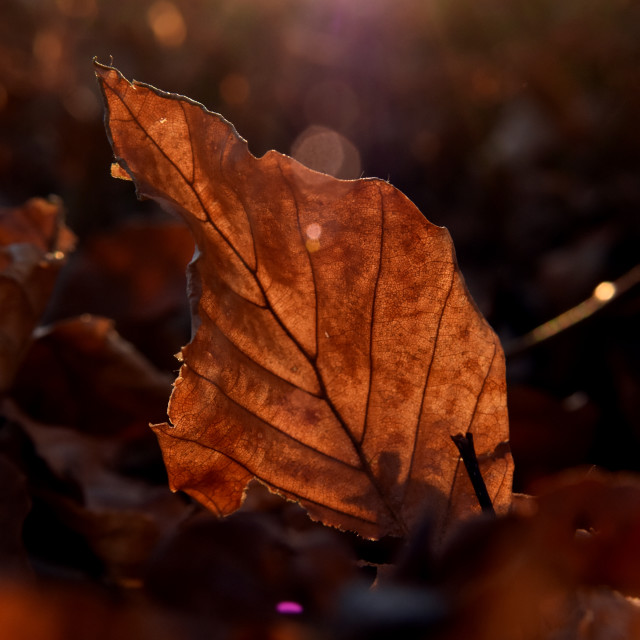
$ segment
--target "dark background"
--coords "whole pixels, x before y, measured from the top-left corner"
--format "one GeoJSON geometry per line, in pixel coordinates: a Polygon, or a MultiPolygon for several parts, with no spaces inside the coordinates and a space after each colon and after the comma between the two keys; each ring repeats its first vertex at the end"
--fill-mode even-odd
{"type": "MultiPolygon", "coordinates": [[[[80,250],[96,237],[132,219],[161,220],[164,216],[153,203],[135,201],[131,184],[109,178],[111,152],[103,129],[101,101],[91,65],[93,56],[120,69],[124,75],[193,98],[232,121],[257,156],[272,148],[293,154],[344,177],[379,176],[405,192],[432,222],[450,228],[465,278],[476,300],[507,346],[512,436],[519,490],[549,471],[584,463],[640,470],[639,290],[637,285],[582,323],[541,344],[516,354],[513,340],[590,296],[597,283],[618,278],[639,262],[640,206],[640,5],[629,0],[485,0],[480,3],[467,0],[173,0],[3,0],[0,23],[0,206],[16,206],[32,196],[60,195],[66,206],[68,223],[80,238],[80,250]]],[[[79,293],[72,305],[53,305],[48,321],[83,310],[109,314],[79,293]]],[[[170,357],[188,337],[187,321],[163,348],[170,357]]]]}

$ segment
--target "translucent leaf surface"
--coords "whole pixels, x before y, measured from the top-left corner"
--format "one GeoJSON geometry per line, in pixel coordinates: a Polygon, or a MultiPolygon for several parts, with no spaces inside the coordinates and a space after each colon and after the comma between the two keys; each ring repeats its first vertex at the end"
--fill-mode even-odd
{"type": "Polygon", "coordinates": [[[457,266],[449,232],[428,222],[408,199],[388,183],[377,179],[342,181],[310,170],[274,150],[257,159],[227,121],[191,100],[127,80],[114,68],[95,64],[107,107],[106,124],[117,162],[134,180],[139,196],[151,198],[185,218],[199,250],[189,270],[194,336],[181,355],[183,363],[169,404],[170,423],[155,426],[173,487],[186,491],[223,516],[240,507],[247,483],[255,478],[279,494],[301,503],[316,520],[370,537],[404,533],[427,510],[443,530],[457,519],[480,509],[450,435],[472,431],[484,479],[498,511],[510,502],[512,465],[509,453],[503,356],[499,341],[471,300],[457,266]]]}

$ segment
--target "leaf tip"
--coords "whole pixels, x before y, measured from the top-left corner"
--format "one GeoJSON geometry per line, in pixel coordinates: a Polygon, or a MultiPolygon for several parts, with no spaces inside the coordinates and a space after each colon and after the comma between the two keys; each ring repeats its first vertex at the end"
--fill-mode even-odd
{"type": "Polygon", "coordinates": [[[95,73],[98,78],[102,78],[106,77],[109,73],[117,73],[117,71],[111,64],[107,65],[99,62],[96,55],[92,60],[93,64],[95,73]]]}
{"type": "Polygon", "coordinates": [[[119,83],[124,83],[135,89],[135,80],[133,83],[126,79],[118,69],[113,66],[113,62],[112,58],[109,65],[98,62],[97,57],[94,57],[93,62],[94,68],[94,72],[98,80],[101,85],[115,86],[119,83]]]}

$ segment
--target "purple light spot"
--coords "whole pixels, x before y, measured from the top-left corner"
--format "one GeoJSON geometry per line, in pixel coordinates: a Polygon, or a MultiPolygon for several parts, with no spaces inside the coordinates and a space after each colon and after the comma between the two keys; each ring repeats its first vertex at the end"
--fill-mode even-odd
{"type": "Polygon", "coordinates": [[[278,613],[285,614],[301,614],[303,611],[303,607],[299,603],[292,601],[281,601],[276,605],[276,609],[278,613]]]}

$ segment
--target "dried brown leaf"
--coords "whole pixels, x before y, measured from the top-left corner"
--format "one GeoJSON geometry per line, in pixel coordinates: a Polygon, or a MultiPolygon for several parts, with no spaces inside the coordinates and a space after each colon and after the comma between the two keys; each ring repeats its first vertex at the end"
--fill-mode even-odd
{"type": "MultiPolygon", "coordinates": [[[[640,477],[636,474],[574,469],[540,483],[541,494],[505,518],[468,520],[449,541],[443,553],[437,559],[414,552],[401,563],[398,578],[415,582],[429,570],[452,601],[455,612],[451,619],[451,629],[443,638],[471,637],[489,640],[587,638],[636,638],[640,617],[639,601],[624,597],[640,595],[640,552],[637,547],[640,536],[640,477]]],[[[417,551],[424,545],[424,538],[412,541],[417,551]]]]}
{"type": "Polygon", "coordinates": [[[370,537],[405,533],[426,507],[441,526],[478,510],[475,496],[450,436],[458,432],[473,431],[485,482],[499,511],[510,501],[512,464],[505,442],[508,438],[503,353],[498,340],[471,300],[458,269],[448,231],[429,223],[409,200],[388,183],[375,179],[344,181],[311,171],[292,159],[272,151],[256,159],[229,123],[191,100],[125,79],[116,69],[95,64],[107,107],[107,125],[117,163],[134,179],[139,197],[151,197],[186,219],[200,252],[190,269],[195,336],[182,351],[183,364],[168,409],[172,423],[156,426],[173,487],[190,493],[219,514],[229,514],[240,506],[246,484],[254,477],[287,498],[300,502],[314,519],[370,537]]]}
{"type": "Polygon", "coordinates": [[[68,252],[73,249],[76,241],[74,234],[64,225],[62,206],[60,201],[56,199],[46,200],[39,198],[33,198],[20,207],[0,211],[0,246],[25,243],[33,245],[44,253],[57,251],[68,252]]]}
{"type": "Polygon", "coordinates": [[[32,199],[19,208],[0,211],[0,316],[0,392],[8,390],[33,330],[39,321],[49,300],[58,273],[65,260],[65,254],[73,248],[75,241],[73,234],[64,226],[61,203],[54,201],[50,202],[40,199],[32,199]]]}
{"type": "Polygon", "coordinates": [[[185,290],[185,268],[192,256],[194,247],[193,237],[185,225],[178,221],[159,223],[134,221],[86,239],[71,258],[58,284],[52,306],[47,311],[47,322],[88,313],[105,316],[114,320],[120,334],[135,345],[157,365],[168,370],[175,369],[174,354],[185,341],[188,334],[189,316],[185,290]]]}
{"type": "Polygon", "coordinates": [[[280,601],[293,599],[303,604],[305,614],[326,615],[339,591],[357,577],[354,558],[340,535],[327,529],[289,530],[275,514],[240,512],[222,520],[206,513],[185,521],[170,540],[159,548],[150,564],[146,580],[147,592],[166,610],[179,609],[237,626],[239,622],[264,622],[277,618],[276,605],[280,601]]]}
{"type": "Polygon", "coordinates": [[[32,342],[16,375],[11,394],[23,411],[36,420],[77,429],[88,434],[112,435],[125,433],[131,438],[146,436],[149,432],[147,427],[150,419],[164,417],[170,390],[170,377],[160,372],[115,330],[113,320],[98,316],[84,315],[37,329],[32,342]]]}
{"type": "Polygon", "coordinates": [[[547,547],[553,544],[564,561],[582,583],[590,585],[607,585],[628,595],[640,596],[640,550],[638,543],[640,536],[640,475],[629,473],[609,473],[591,468],[587,470],[573,469],[540,482],[539,511],[535,523],[538,530],[543,531],[548,541],[547,547]],[[588,535],[576,537],[576,529],[588,531],[588,535]]]}
{"type": "Polygon", "coordinates": [[[35,461],[27,456],[20,463],[29,477],[34,506],[25,535],[30,545],[30,552],[54,566],[76,564],[82,572],[101,574],[107,579],[124,584],[132,580],[139,581],[150,556],[159,540],[173,530],[189,509],[182,499],[168,491],[166,485],[154,485],[140,478],[126,476],[118,472],[116,461],[127,442],[117,438],[84,434],[70,428],[39,422],[26,415],[8,398],[0,403],[0,413],[26,437],[35,456],[35,461]]]}

